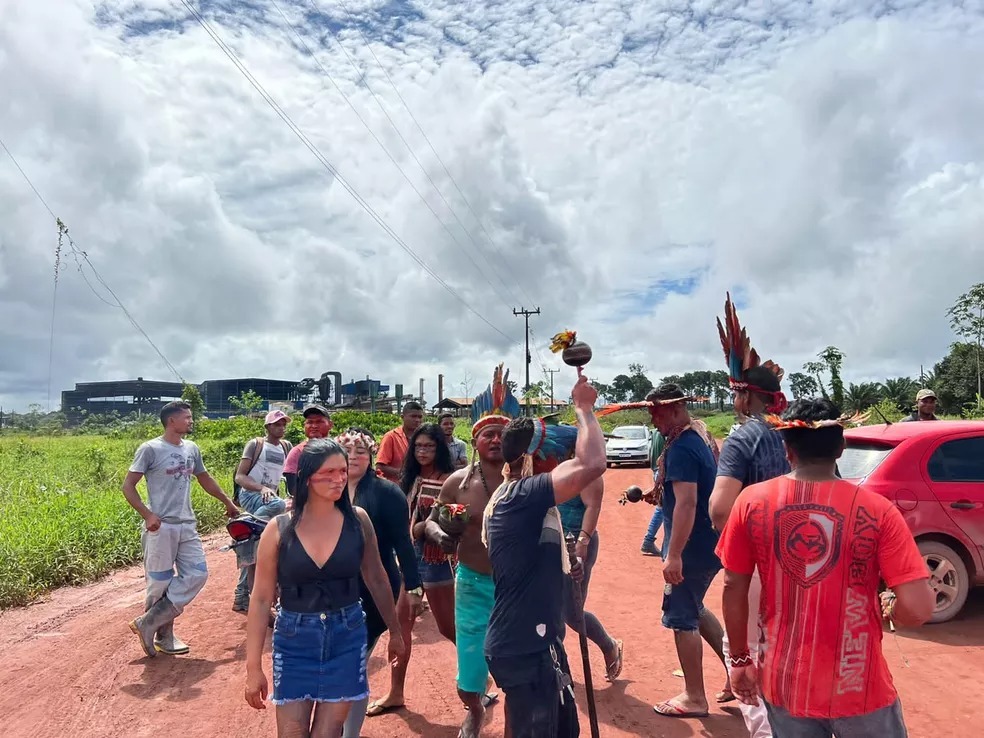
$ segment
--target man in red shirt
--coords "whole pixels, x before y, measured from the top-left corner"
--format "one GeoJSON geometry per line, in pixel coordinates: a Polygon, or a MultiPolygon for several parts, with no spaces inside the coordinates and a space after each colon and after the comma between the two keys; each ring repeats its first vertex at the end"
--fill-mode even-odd
{"type": "Polygon", "coordinates": [[[387,479],[399,485],[404,458],[409,446],[409,439],[421,424],[423,419],[423,408],[417,401],[410,401],[405,404],[402,411],[402,426],[388,432],[382,437],[376,459],[376,469],[387,479]]]}
{"type": "Polygon", "coordinates": [[[797,400],[779,419],[771,415],[769,421],[781,431],[792,470],[789,474],[747,487],[739,496],[716,549],[725,569],[724,616],[729,640],[732,689],[742,703],[757,705],[760,693],[764,698],[774,734],[786,738],[862,737],[903,738],[907,735],[898,698],[881,648],[883,615],[904,626],[918,626],[930,618],[935,604],[926,566],[900,513],[887,498],[835,477],[835,465],[844,448],[843,428],[848,422],[829,400],[797,400]],[[762,580],[761,616],[767,640],[757,665],[750,655],[747,639],[749,581],[757,568],[762,580]],[[879,598],[880,579],[894,591],[879,598]]]}

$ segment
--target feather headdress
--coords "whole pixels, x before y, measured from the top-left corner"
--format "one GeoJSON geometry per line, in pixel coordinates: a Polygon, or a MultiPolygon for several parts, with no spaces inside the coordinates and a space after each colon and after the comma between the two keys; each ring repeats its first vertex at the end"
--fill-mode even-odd
{"type": "Polygon", "coordinates": [[[578,427],[559,423],[556,415],[549,415],[535,419],[533,437],[526,453],[536,456],[542,460],[551,458],[564,461],[570,458],[573,454],[578,432],[578,427]]]}
{"type": "Polygon", "coordinates": [[[494,369],[492,381],[485,391],[475,397],[472,406],[472,437],[476,436],[485,428],[491,425],[505,425],[512,419],[520,415],[521,409],[518,401],[509,389],[508,384],[509,370],[503,370],[503,364],[501,363],[494,369]]]}
{"type": "Polygon", "coordinates": [[[788,403],[779,386],[785,374],[783,368],[771,360],[762,362],[756,350],[752,348],[750,340],[744,327],[740,324],[736,310],[729,293],[726,294],[724,324],[718,317],[717,326],[729,373],[729,383],[732,389],[738,391],[750,391],[769,396],[773,399],[766,411],[772,413],[780,413],[787,407],[788,403]],[[774,388],[761,386],[763,378],[768,379],[774,378],[774,388]]]}
{"type": "Polygon", "coordinates": [[[861,426],[868,418],[870,413],[864,413],[844,414],[838,418],[818,421],[806,421],[798,419],[786,420],[776,415],[765,415],[765,421],[774,428],[778,430],[792,430],[796,429],[807,430],[813,430],[831,427],[839,427],[844,428],[861,426]]]}

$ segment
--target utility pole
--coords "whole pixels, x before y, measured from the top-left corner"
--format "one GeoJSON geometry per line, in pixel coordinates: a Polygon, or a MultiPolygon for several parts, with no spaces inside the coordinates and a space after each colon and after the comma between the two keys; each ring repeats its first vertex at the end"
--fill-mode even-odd
{"type": "Polygon", "coordinates": [[[554,388],[554,380],[553,375],[559,372],[559,369],[545,369],[545,373],[546,372],[550,374],[550,392],[551,408],[551,412],[556,409],[555,405],[554,388]]]}
{"type": "Polygon", "coordinates": [[[524,393],[524,406],[526,410],[525,414],[529,416],[529,405],[528,394],[530,387],[530,373],[531,355],[529,345],[529,317],[532,315],[540,315],[540,310],[538,307],[533,310],[527,310],[523,307],[519,310],[513,309],[514,316],[523,316],[525,320],[525,351],[526,377],[524,393]]]}

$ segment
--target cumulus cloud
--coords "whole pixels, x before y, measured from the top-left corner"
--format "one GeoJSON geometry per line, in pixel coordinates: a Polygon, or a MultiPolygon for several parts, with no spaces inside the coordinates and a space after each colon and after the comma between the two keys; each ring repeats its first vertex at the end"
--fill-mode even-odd
{"type": "MultiPolygon", "coordinates": [[[[559,363],[545,348],[557,329],[573,327],[596,348],[592,371],[603,380],[639,361],[652,376],[722,365],[714,327],[727,288],[742,295],[742,315],[759,350],[794,371],[828,343],[845,350],[850,380],[913,373],[941,357],[951,339],[944,310],[984,272],[984,250],[978,242],[984,220],[984,103],[973,70],[984,67],[984,14],[934,0],[753,3],[746,0],[576,3],[509,0],[493,4],[391,0],[213,0],[193,3],[331,166],[327,167],[300,142],[177,0],[33,0],[0,6],[0,135],[106,281],[181,374],[192,381],[248,375],[293,379],[335,370],[413,387],[424,376],[430,402],[442,372],[452,395],[467,371],[483,386],[493,364],[504,359],[521,378],[523,322],[511,309],[537,306],[533,376],[559,363]],[[345,182],[427,266],[425,270],[358,205],[345,182]]],[[[4,155],[0,158],[0,406],[20,408],[46,398],[56,228],[4,155]]],[[[53,395],[76,382],[134,377],[169,379],[169,370],[94,278],[63,252],[54,334],[53,395]]]]}

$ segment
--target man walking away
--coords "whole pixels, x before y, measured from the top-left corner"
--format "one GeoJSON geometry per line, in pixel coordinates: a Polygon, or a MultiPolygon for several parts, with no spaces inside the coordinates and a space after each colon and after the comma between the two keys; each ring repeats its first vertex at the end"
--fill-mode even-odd
{"type": "Polygon", "coordinates": [[[381,440],[376,460],[376,468],[387,479],[397,484],[400,483],[401,472],[405,456],[409,447],[409,439],[421,424],[423,419],[423,408],[417,401],[410,401],[405,404],[402,411],[402,426],[385,433],[381,440]]]}
{"type": "Polygon", "coordinates": [[[606,468],[605,439],[592,409],[598,393],[582,374],[571,392],[579,427],[574,458],[562,463],[550,472],[532,476],[532,457],[528,451],[534,432],[534,420],[527,417],[512,420],[503,432],[502,451],[509,472],[507,480],[494,492],[485,514],[484,535],[492,565],[494,585],[494,604],[488,628],[485,651],[492,676],[506,694],[506,730],[514,738],[576,738],[580,732],[568,660],[560,636],[563,631],[563,594],[570,565],[556,505],[569,500],[602,476],[606,468]]]}
{"type": "Polygon", "coordinates": [[[828,399],[796,400],[776,425],[782,435],[792,469],[789,474],[746,488],[739,496],[716,548],[726,569],[723,608],[731,649],[732,687],[739,701],[758,706],[762,696],[774,734],[783,738],[906,738],[900,703],[882,652],[882,616],[903,626],[917,626],[931,618],[935,603],[927,568],[902,515],[888,498],[836,477],[835,466],[844,448],[844,426],[850,423],[828,399]],[[750,617],[748,589],[755,570],[762,579],[762,612],[766,636],[764,654],[753,657],[747,638],[750,617]],[[882,579],[891,589],[880,602],[878,592],[882,579]]]}
{"type": "MultiPolygon", "coordinates": [[[[661,505],[656,505],[641,546],[641,553],[649,555],[662,556],[662,549],[655,546],[655,540],[659,530],[663,523],[664,515],[661,505]]],[[[654,483],[654,489],[657,481],[657,464],[662,455],[665,440],[661,433],[654,428],[651,433],[650,462],[654,483]]],[[[653,495],[653,490],[649,491],[649,497],[653,495]]],[[[667,539],[664,534],[664,546],[667,539]]]]}
{"type": "Polygon", "coordinates": [[[179,401],[166,404],[159,414],[165,434],[140,446],[121,487],[127,501],[144,519],[142,539],[146,584],[145,614],[130,622],[130,628],[138,637],[146,655],[153,658],[157,651],[168,654],[186,654],[190,649],[173,634],[173,622],[204,586],[208,576],[205,556],[191,503],[191,477],[195,476],[204,490],[224,504],[228,517],[236,517],[240,512],[205,468],[199,448],[195,443],[182,438],[192,430],[193,418],[190,404],[179,401]],[[146,476],[148,504],[144,504],[135,486],[146,476]]]}
{"type": "MultiPolygon", "coordinates": [[[[274,410],[267,413],[264,420],[266,438],[256,438],[247,443],[234,477],[235,487],[233,500],[243,509],[260,519],[269,521],[286,510],[286,504],[279,494],[279,488],[287,455],[293,444],[283,439],[290,420],[289,416],[280,410],[274,410]]],[[[255,564],[241,567],[239,580],[234,595],[233,611],[247,613],[255,564]]],[[[243,552],[240,556],[240,561],[252,561],[255,557],[255,544],[252,552],[243,552]]]]}

